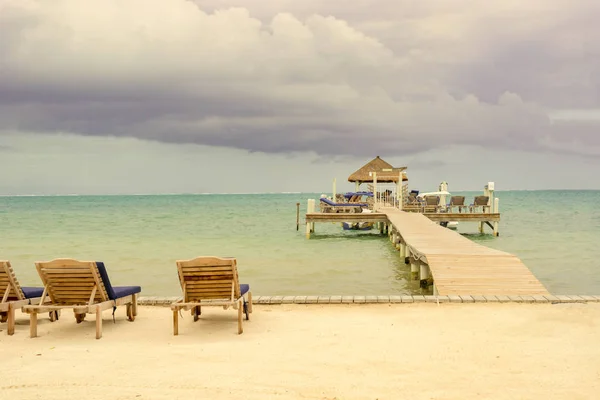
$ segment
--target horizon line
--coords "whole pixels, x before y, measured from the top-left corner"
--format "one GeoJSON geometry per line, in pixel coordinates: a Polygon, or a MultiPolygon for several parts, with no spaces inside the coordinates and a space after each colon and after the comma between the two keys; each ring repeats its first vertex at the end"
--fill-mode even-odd
{"type": "MultiPolygon", "coordinates": [[[[0,194],[0,197],[64,197],[109,196],[170,196],[193,195],[258,195],[281,194],[318,194],[316,193],[327,194],[331,191],[300,191],[296,192],[284,191],[282,192],[210,192],[195,193],[187,192],[163,193],[127,193],[85,194],[72,193],[56,194],[0,194]]],[[[495,193],[504,192],[529,192],[552,191],[600,191],[600,189],[505,189],[501,190],[495,190],[495,193]]],[[[464,192],[475,192],[484,191],[481,189],[460,189],[451,191],[457,193],[464,192]]],[[[339,193],[344,193],[347,191],[340,191],[339,193]]]]}

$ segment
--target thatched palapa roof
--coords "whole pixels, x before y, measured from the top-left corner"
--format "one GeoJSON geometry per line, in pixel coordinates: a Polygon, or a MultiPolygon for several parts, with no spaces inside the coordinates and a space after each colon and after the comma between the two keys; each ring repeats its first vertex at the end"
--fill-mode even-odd
{"type": "MultiPolygon", "coordinates": [[[[348,177],[348,182],[373,182],[373,177],[368,173],[372,172],[376,172],[378,182],[385,183],[392,183],[398,181],[400,172],[406,170],[406,167],[395,168],[378,156],[356,171],[348,177]]],[[[405,172],[402,172],[403,181],[407,181],[408,179],[405,172]]]]}

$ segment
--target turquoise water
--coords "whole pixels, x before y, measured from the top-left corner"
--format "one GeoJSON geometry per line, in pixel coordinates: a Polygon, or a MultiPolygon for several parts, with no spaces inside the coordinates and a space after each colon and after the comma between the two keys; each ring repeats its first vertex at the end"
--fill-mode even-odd
{"type": "MultiPolygon", "coordinates": [[[[202,255],[235,256],[238,260],[241,280],[250,283],[255,294],[292,295],[346,294],[350,295],[419,293],[418,284],[408,279],[410,274],[387,239],[376,232],[345,232],[336,224],[316,224],[316,235],[306,241],[302,224],[307,198],[318,198],[320,194],[307,194],[99,196],[0,197],[0,259],[10,259],[22,285],[40,285],[33,262],[61,257],[103,261],[107,264],[114,284],[140,284],[144,295],[178,295],[180,291],[174,261],[202,255]],[[296,202],[301,204],[301,230],[296,230],[296,202]]],[[[502,218],[499,237],[478,234],[476,223],[461,223],[459,230],[474,241],[518,255],[553,294],[600,294],[600,264],[595,246],[600,240],[600,191],[497,192],[502,218]]],[[[471,198],[479,193],[458,193],[471,198]]]]}

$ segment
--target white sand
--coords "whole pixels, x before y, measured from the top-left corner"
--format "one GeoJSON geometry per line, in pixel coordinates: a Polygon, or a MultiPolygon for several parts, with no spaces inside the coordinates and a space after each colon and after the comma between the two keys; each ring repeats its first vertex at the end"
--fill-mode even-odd
{"type": "Polygon", "coordinates": [[[104,338],[95,340],[94,315],[78,326],[70,312],[64,311],[59,322],[50,323],[46,317],[41,318],[38,338],[30,339],[26,316],[18,314],[16,333],[11,337],[6,335],[6,324],[0,324],[0,350],[2,366],[0,399],[231,399],[400,399],[594,399],[600,394],[600,303],[551,305],[517,304],[308,305],[256,306],[243,335],[236,335],[236,312],[219,308],[205,309],[201,320],[194,324],[188,312],[180,322],[180,336],[172,337],[172,314],[168,308],[141,307],[136,322],[126,322],[123,307],[117,312],[117,323],[113,324],[109,311],[104,315],[104,338]]]}

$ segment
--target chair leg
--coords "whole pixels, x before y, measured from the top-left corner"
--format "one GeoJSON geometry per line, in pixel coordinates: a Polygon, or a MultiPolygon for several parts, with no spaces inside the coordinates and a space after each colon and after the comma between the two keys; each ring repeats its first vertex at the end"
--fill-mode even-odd
{"type": "Polygon", "coordinates": [[[249,313],[251,313],[253,312],[252,303],[252,294],[249,290],[248,295],[248,309],[249,313]]]}
{"type": "Polygon", "coordinates": [[[173,311],[173,333],[175,336],[178,335],[178,311],[179,310],[175,309],[173,311]]]}
{"type": "Polygon", "coordinates": [[[133,311],[133,303],[126,305],[126,309],[128,318],[128,320],[133,322],[135,319],[135,315],[133,311]]]}
{"type": "Polygon", "coordinates": [[[133,315],[134,317],[137,316],[138,302],[138,294],[136,293],[137,294],[133,294],[132,309],[133,315]]]}
{"type": "Polygon", "coordinates": [[[244,333],[243,332],[242,322],[243,318],[242,316],[243,314],[243,301],[239,299],[237,307],[238,311],[238,334],[244,333]]]}
{"type": "Polygon", "coordinates": [[[8,307],[7,324],[8,322],[7,333],[8,335],[12,335],[14,334],[15,326],[15,311],[13,305],[9,303],[8,307]]]}
{"type": "Polygon", "coordinates": [[[96,339],[100,339],[102,336],[102,316],[101,311],[102,313],[100,306],[96,306],[96,339]]]}
{"type": "Polygon", "coordinates": [[[37,337],[37,311],[35,310],[31,312],[30,317],[30,337],[33,338],[37,337]]]}

